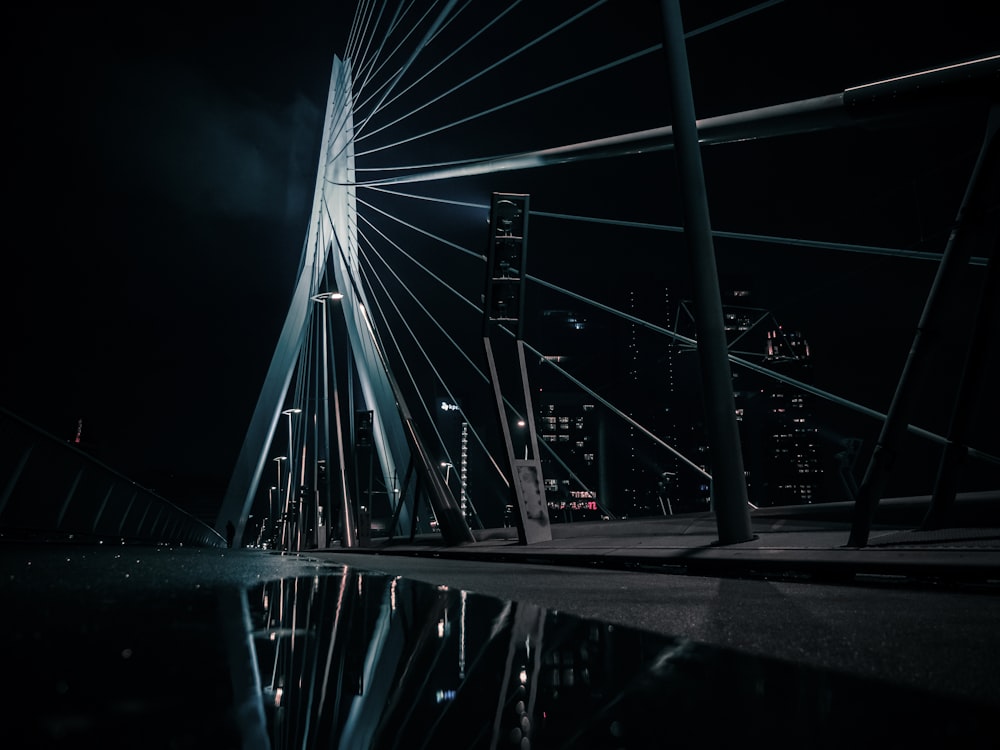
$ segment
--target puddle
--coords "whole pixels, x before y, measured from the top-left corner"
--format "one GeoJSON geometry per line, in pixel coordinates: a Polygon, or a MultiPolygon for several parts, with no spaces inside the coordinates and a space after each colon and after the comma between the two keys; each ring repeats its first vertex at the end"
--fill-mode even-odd
{"type": "Polygon", "coordinates": [[[994,709],[835,673],[585,619],[535,606],[350,568],[326,568],[314,575],[286,578],[248,587],[173,589],[155,597],[146,589],[128,596],[119,591],[28,601],[32,621],[4,628],[4,663],[8,694],[4,711],[11,747],[192,748],[519,748],[617,748],[757,746],[828,748],[947,744],[986,748],[995,736],[994,709]]]}

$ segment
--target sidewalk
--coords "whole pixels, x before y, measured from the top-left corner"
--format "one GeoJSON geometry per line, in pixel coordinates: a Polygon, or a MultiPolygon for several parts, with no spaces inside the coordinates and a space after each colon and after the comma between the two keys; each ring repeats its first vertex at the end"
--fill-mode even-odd
{"type": "Polygon", "coordinates": [[[475,531],[477,542],[447,547],[438,534],[371,540],[359,548],[338,550],[363,554],[403,555],[504,562],[523,562],[699,574],[754,576],[805,576],[842,578],[856,575],[893,576],[1000,583],[1000,492],[967,494],[956,505],[955,526],[933,531],[917,531],[927,506],[926,498],[889,499],[881,501],[866,548],[847,548],[852,504],[840,503],[754,510],[750,516],[754,539],[739,544],[719,545],[715,515],[702,513],[679,516],[552,525],[552,541],[519,545],[515,528],[475,531]]]}

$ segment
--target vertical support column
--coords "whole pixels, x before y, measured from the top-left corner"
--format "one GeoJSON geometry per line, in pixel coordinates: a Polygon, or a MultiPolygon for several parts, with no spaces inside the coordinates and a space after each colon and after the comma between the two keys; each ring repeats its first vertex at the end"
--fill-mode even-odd
{"type": "Polygon", "coordinates": [[[697,345],[701,366],[712,477],[712,503],[716,518],[720,544],[740,543],[752,539],[747,489],[737,420],[714,249],[682,23],[678,0],[661,0],[670,88],[670,101],[681,186],[681,200],[684,216],[685,236],[694,276],[694,299],[697,345]]]}
{"type": "Polygon", "coordinates": [[[526,263],[528,195],[493,193],[491,219],[491,233],[487,266],[484,319],[484,344],[500,427],[506,450],[511,476],[512,504],[517,508],[516,519],[520,545],[551,540],[552,536],[537,443],[533,408],[528,385],[523,343],[524,278],[526,263]],[[492,334],[496,327],[504,323],[513,324],[516,329],[514,342],[516,351],[507,349],[501,363],[509,370],[516,360],[516,376],[520,382],[519,398],[527,437],[523,446],[523,457],[514,448],[510,427],[511,418],[506,407],[492,334]]]}
{"type": "MultiPolygon", "coordinates": [[[[356,547],[356,523],[349,488],[343,435],[345,428],[342,422],[340,406],[340,390],[338,385],[337,368],[334,352],[331,347],[330,354],[330,369],[333,373],[334,429],[336,435],[338,456],[337,467],[337,473],[339,485],[338,506],[341,545],[346,548],[356,547]]],[[[332,473],[328,468],[328,483],[334,479],[332,473]]],[[[350,377],[350,360],[348,347],[348,376],[350,377]]],[[[349,429],[353,430],[353,420],[349,429]]],[[[327,511],[332,514],[332,507],[327,511]]],[[[353,391],[349,386],[349,392],[353,391]]]]}
{"type": "Polygon", "coordinates": [[[315,509],[316,548],[322,549],[327,547],[329,536],[328,529],[331,510],[331,494],[330,487],[331,477],[329,413],[329,391],[328,316],[325,302],[319,301],[322,318],[321,334],[322,340],[320,365],[322,369],[321,384],[316,384],[321,390],[319,401],[322,417],[322,426],[316,424],[316,454],[314,458],[315,472],[314,492],[315,509]],[[319,470],[321,464],[323,468],[322,476],[319,470]],[[322,495],[320,488],[322,482],[322,495]]]}
{"type": "Polygon", "coordinates": [[[968,455],[967,431],[973,416],[977,395],[983,386],[986,356],[990,343],[990,320],[1000,320],[1000,272],[995,248],[988,260],[985,279],[981,290],[976,319],[963,370],[961,382],[956,398],[946,443],[936,478],[930,507],[922,523],[921,529],[928,530],[942,528],[948,525],[950,513],[954,505],[962,468],[968,455]]]}
{"type": "Polygon", "coordinates": [[[907,428],[910,410],[918,381],[929,356],[929,345],[944,332],[935,329],[945,305],[957,302],[959,273],[969,262],[974,244],[990,236],[996,241],[996,218],[989,215],[991,203],[995,207],[1000,184],[996,135],[1000,122],[1000,105],[994,105],[991,110],[983,144],[929,293],[912,343],[881,431],[858,492],[848,547],[862,547],[867,545],[874,515],[907,428]]]}
{"type": "Polygon", "coordinates": [[[316,509],[317,525],[317,546],[324,549],[332,538],[333,525],[330,520],[334,517],[332,485],[335,479],[331,458],[330,402],[330,370],[334,371],[334,392],[335,424],[338,448],[338,461],[336,479],[340,484],[340,507],[341,542],[344,547],[354,547],[354,530],[353,517],[347,501],[347,492],[342,437],[339,408],[339,399],[336,386],[337,381],[331,333],[329,329],[329,312],[327,303],[342,299],[342,294],[327,291],[313,297],[321,307],[322,317],[321,335],[322,339],[322,438],[316,461],[323,460],[325,468],[325,480],[323,484],[324,523],[320,526],[318,500],[316,509]]]}
{"type": "Polygon", "coordinates": [[[357,533],[359,546],[366,546],[370,540],[372,497],[374,474],[375,449],[372,438],[372,430],[374,415],[372,410],[355,412],[355,425],[354,444],[357,508],[357,533]],[[365,480],[363,485],[360,480],[360,470],[364,470],[365,480]]]}

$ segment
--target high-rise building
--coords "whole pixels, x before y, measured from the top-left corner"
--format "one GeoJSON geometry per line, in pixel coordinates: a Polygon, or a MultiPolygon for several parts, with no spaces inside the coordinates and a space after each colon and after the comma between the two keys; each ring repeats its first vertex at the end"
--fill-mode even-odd
{"type": "MultiPolygon", "coordinates": [[[[581,391],[567,388],[557,373],[544,379],[535,399],[538,435],[559,455],[557,460],[541,452],[552,521],[579,520],[590,501],[622,518],[710,510],[711,487],[706,477],[689,466],[688,461],[711,473],[697,347],[676,341],[658,329],[672,330],[688,339],[696,339],[692,305],[681,301],[673,318],[669,288],[665,283],[653,283],[627,293],[622,308],[631,319],[618,319],[617,345],[596,353],[587,333],[591,324],[570,310],[547,310],[542,320],[548,358],[592,385],[630,419],[624,419],[581,391]]],[[[776,379],[735,366],[732,370],[734,401],[750,501],[757,507],[818,502],[823,473],[818,438],[809,395],[776,379]]],[[[752,306],[749,285],[731,277],[722,285],[723,318],[730,352],[801,381],[810,382],[812,365],[807,340],[801,333],[784,331],[769,310],[752,306]]]]}
{"type": "MultiPolygon", "coordinates": [[[[819,502],[823,471],[818,439],[818,429],[811,411],[811,397],[799,389],[761,374],[736,367],[732,370],[734,403],[740,434],[749,501],[758,507],[819,502]]],[[[812,364],[807,341],[801,333],[785,331],[768,310],[752,306],[749,286],[740,279],[727,278],[722,283],[723,317],[729,351],[746,359],[756,360],[769,369],[806,383],[811,381],[812,364]]],[[[708,457],[707,438],[700,417],[692,421],[693,440],[688,448],[694,456],[708,457]]],[[[682,497],[698,500],[698,492],[693,492],[690,483],[681,483],[682,497]]],[[[688,314],[680,316],[689,325],[678,330],[693,338],[693,317],[688,314]]],[[[708,487],[700,483],[697,490],[704,493],[708,487]]],[[[689,308],[681,304],[682,313],[689,308]]],[[[706,460],[704,468],[711,471],[706,460]]]]}
{"type": "MultiPolygon", "coordinates": [[[[773,379],[765,390],[767,400],[764,441],[766,456],[764,469],[767,491],[760,500],[763,505],[805,504],[820,501],[819,491],[823,478],[823,471],[818,443],[818,430],[811,412],[811,396],[798,389],[773,379]]],[[[803,382],[810,383],[812,367],[808,343],[800,332],[787,332],[778,327],[767,332],[765,364],[771,369],[803,382]]]]}
{"type": "MultiPolygon", "coordinates": [[[[554,523],[600,519],[605,517],[606,470],[605,455],[602,446],[603,410],[594,399],[578,389],[571,389],[565,378],[548,366],[542,368],[536,381],[533,402],[550,521],[554,523]]],[[[554,364],[571,370],[593,360],[586,334],[589,323],[573,311],[566,309],[544,311],[540,333],[549,360],[554,364]]],[[[587,375],[576,370],[576,376],[587,375]]]]}
{"type": "Polygon", "coordinates": [[[590,335],[592,323],[569,310],[546,310],[541,325],[551,361],[567,369],[614,405],[610,407],[578,390],[567,390],[564,380],[547,381],[534,398],[539,436],[554,449],[558,459],[541,454],[552,521],[579,520],[590,515],[624,517],[663,515],[679,512],[675,479],[681,470],[676,455],[662,445],[675,443],[677,412],[672,406],[674,389],[671,340],[655,327],[669,328],[671,313],[669,291],[666,285],[653,285],[655,292],[629,291],[620,307],[633,318],[594,323],[605,326],[599,347],[590,335]],[[653,328],[638,321],[654,321],[653,328]]]}
{"type": "Polygon", "coordinates": [[[599,489],[602,485],[601,414],[593,400],[581,393],[546,391],[539,392],[536,408],[539,437],[553,450],[542,450],[541,459],[550,521],[555,523],[599,519],[604,517],[599,500],[599,489]]]}
{"type": "Polygon", "coordinates": [[[653,282],[643,291],[634,289],[627,292],[625,309],[635,320],[625,321],[622,356],[624,379],[620,404],[627,415],[644,430],[627,421],[621,431],[622,441],[616,441],[618,470],[615,483],[619,486],[621,514],[632,516],[668,515],[678,511],[678,477],[683,470],[675,454],[647,434],[646,429],[668,445],[675,446],[678,440],[677,419],[681,411],[676,397],[675,358],[670,338],[637,321],[647,321],[668,331],[671,326],[671,303],[668,286],[653,282]]]}

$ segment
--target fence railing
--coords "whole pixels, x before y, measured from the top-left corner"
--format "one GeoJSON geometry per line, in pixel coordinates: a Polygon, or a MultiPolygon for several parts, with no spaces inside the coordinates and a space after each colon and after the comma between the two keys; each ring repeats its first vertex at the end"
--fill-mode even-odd
{"type": "Polygon", "coordinates": [[[71,443],[58,439],[4,409],[0,409],[0,539],[72,540],[78,542],[144,544],[171,543],[198,546],[225,547],[227,541],[213,528],[170,502],[115,471],[71,443]]]}

